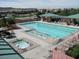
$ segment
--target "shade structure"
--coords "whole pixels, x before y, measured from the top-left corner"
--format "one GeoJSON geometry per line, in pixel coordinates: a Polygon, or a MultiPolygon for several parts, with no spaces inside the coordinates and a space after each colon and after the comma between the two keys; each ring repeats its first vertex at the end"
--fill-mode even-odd
{"type": "Polygon", "coordinates": [[[0,38],[0,59],[24,59],[14,48],[10,45],[8,44],[10,43],[6,42],[3,38],[0,38]]]}
{"type": "Polygon", "coordinates": [[[59,16],[59,15],[54,14],[50,13],[46,13],[39,16],[44,17],[49,17],[56,16],[54,17],[59,16]]]}
{"type": "Polygon", "coordinates": [[[72,18],[79,19],[79,14],[74,14],[76,15],[72,15],[68,16],[68,18],[72,18]]]}
{"type": "Polygon", "coordinates": [[[58,18],[68,18],[66,16],[62,16],[55,14],[50,13],[46,13],[39,16],[42,17],[47,17],[58,18]]]}

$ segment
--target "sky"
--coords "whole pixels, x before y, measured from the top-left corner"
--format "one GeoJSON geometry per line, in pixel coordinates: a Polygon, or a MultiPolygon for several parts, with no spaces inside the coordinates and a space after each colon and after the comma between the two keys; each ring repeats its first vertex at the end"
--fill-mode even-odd
{"type": "Polygon", "coordinates": [[[79,0],[0,0],[0,7],[8,7],[21,8],[79,8],[79,0]]]}

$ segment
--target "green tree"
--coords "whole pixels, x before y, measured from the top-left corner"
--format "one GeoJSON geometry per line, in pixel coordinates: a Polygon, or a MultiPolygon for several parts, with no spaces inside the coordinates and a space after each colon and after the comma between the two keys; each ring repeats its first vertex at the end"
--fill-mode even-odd
{"type": "Polygon", "coordinates": [[[15,21],[15,16],[8,16],[10,17],[6,16],[3,16],[0,21],[0,27],[8,27],[6,28],[11,27],[15,24],[16,24],[15,21]]]}

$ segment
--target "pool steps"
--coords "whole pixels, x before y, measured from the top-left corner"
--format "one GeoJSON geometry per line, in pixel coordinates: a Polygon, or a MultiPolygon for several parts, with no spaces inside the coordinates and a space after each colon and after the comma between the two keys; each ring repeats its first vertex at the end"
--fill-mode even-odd
{"type": "Polygon", "coordinates": [[[48,39],[49,37],[49,35],[45,33],[42,33],[38,31],[34,30],[30,30],[28,31],[24,31],[31,35],[43,38],[44,39],[48,39]]]}

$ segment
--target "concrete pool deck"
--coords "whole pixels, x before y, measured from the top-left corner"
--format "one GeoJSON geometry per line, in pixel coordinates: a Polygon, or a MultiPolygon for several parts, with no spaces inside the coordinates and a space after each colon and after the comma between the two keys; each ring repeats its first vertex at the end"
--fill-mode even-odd
{"type": "MultiPolygon", "coordinates": [[[[38,45],[40,45],[40,46],[33,48],[32,50],[26,51],[27,52],[21,53],[22,56],[26,59],[47,59],[50,56],[50,53],[49,50],[52,50],[53,48],[57,47],[58,45],[63,44],[65,41],[60,43],[60,44],[57,45],[53,45],[45,41],[40,39],[40,38],[36,38],[27,34],[22,31],[24,29],[14,30],[15,33],[17,37],[16,38],[26,38],[38,44],[38,45]]],[[[6,41],[10,42],[11,41],[16,39],[6,39],[6,41]]],[[[67,41],[67,40],[66,41],[67,41]]]]}
{"type": "MultiPolygon", "coordinates": [[[[17,38],[21,38],[26,38],[32,41],[37,43],[37,44],[41,46],[36,47],[31,50],[27,51],[23,53],[20,54],[26,59],[46,59],[50,54],[49,50],[52,49],[52,45],[48,43],[43,41],[44,40],[39,40],[41,39],[32,37],[31,36],[26,34],[21,31],[23,29],[19,30],[14,30],[15,33],[17,38]]],[[[16,39],[16,38],[14,39],[6,39],[7,42],[9,42],[16,39]]]]}
{"type": "MultiPolygon", "coordinates": [[[[29,40],[34,42],[38,44],[39,46],[34,48],[31,50],[27,51],[23,53],[20,54],[26,59],[47,59],[50,55],[49,49],[50,50],[51,50],[56,47],[60,45],[61,44],[62,44],[70,39],[66,40],[64,40],[64,41],[56,45],[51,44],[45,41],[46,40],[41,40],[41,38],[34,37],[30,35],[27,35],[29,34],[22,32],[26,30],[27,29],[21,26],[22,29],[14,30],[16,37],[15,39],[6,39],[7,42],[9,42],[16,39],[17,38],[25,38],[29,39],[29,40]]],[[[29,30],[28,28],[27,30],[29,30]]],[[[51,40],[50,39],[50,41],[51,41],[51,40]]]]}

